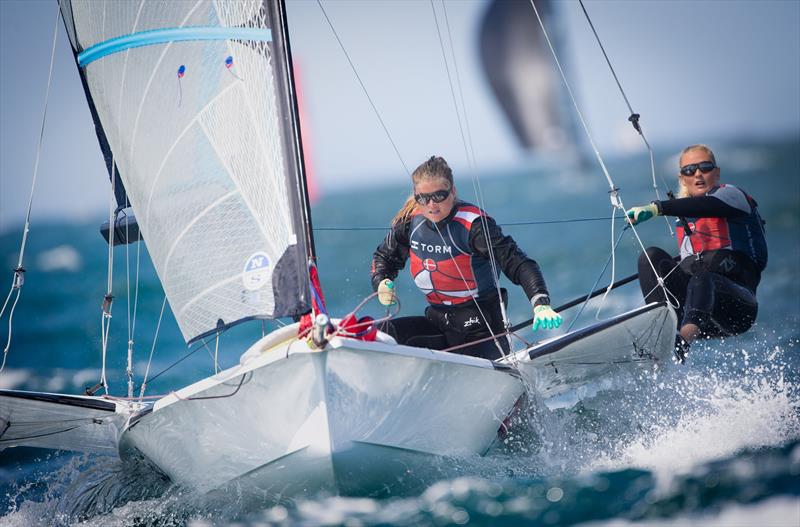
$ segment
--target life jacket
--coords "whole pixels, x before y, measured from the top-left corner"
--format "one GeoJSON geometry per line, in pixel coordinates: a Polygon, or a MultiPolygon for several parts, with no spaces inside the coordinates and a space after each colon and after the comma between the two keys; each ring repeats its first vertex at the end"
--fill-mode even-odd
{"type": "Polygon", "coordinates": [[[707,193],[733,207],[749,212],[748,216],[737,218],[706,217],[702,218],[685,218],[692,234],[688,237],[682,227],[677,229],[681,260],[693,255],[700,255],[713,251],[725,250],[740,253],[750,259],[760,273],[766,268],[768,255],[763,221],[759,214],[755,200],[742,190],[730,185],[719,185],[707,193]]]}
{"type": "Polygon", "coordinates": [[[474,252],[469,243],[469,235],[473,223],[486,214],[476,206],[458,201],[449,217],[435,225],[429,221],[419,212],[415,212],[411,219],[409,238],[410,273],[416,285],[426,296],[429,303],[433,305],[458,305],[495,291],[495,280],[489,259],[474,252]]]}

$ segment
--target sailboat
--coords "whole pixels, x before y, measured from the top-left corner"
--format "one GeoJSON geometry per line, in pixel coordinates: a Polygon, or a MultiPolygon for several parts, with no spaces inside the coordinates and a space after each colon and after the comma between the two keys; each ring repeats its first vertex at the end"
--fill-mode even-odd
{"type": "Polygon", "coordinates": [[[655,303],[543,342],[495,361],[397,344],[389,335],[375,329],[366,340],[326,313],[314,267],[314,247],[285,9],[282,0],[202,0],[170,3],[62,0],[60,6],[120,208],[134,211],[110,221],[106,234],[110,244],[144,241],[185,341],[190,344],[247,321],[293,317],[298,320],[255,341],[235,365],[153,401],[137,396],[79,395],[0,390],[0,448],[23,446],[117,454],[126,461],[148,465],[176,483],[204,493],[249,490],[273,499],[324,491],[346,495],[381,492],[422,480],[434,462],[485,455],[523,394],[531,390],[546,398],[576,388],[620,365],[651,366],[670,361],[675,316],[669,306],[655,303]]]}

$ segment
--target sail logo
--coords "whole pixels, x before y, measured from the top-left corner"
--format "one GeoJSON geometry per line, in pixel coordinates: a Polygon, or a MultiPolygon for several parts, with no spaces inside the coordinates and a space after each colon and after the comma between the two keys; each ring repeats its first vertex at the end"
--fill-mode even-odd
{"type": "Polygon", "coordinates": [[[257,252],[250,256],[245,264],[242,276],[244,286],[247,290],[254,291],[263,287],[267,282],[271,274],[271,263],[268,255],[264,252],[257,252]]]}

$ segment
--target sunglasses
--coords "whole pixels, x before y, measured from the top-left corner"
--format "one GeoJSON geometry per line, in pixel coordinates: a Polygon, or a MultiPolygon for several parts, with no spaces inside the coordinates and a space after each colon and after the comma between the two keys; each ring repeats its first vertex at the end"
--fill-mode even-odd
{"type": "Polygon", "coordinates": [[[440,203],[446,200],[449,196],[451,192],[451,189],[446,189],[428,193],[424,193],[414,194],[414,198],[417,203],[421,205],[425,205],[432,201],[432,202],[436,203],[440,203]]]}
{"type": "Polygon", "coordinates": [[[716,167],[715,163],[711,161],[702,161],[704,162],[689,164],[684,166],[680,168],[681,175],[688,177],[693,176],[698,168],[703,174],[708,173],[715,169],[716,167]]]}

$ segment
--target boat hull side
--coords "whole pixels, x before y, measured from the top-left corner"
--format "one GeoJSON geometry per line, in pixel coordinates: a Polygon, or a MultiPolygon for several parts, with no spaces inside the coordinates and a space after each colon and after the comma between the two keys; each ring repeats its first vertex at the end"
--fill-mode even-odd
{"type": "MultiPolygon", "coordinates": [[[[260,368],[243,372],[227,381],[160,408],[145,416],[122,434],[121,453],[125,457],[127,450],[133,449],[156,465],[174,481],[203,491],[207,491],[250,472],[256,468],[302,450],[317,451],[318,457],[325,458],[329,449],[329,438],[323,386],[316,382],[324,368],[325,355],[319,353],[293,355],[260,368]]],[[[333,482],[331,466],[322,480],[333,482]]],[[[315,472],[327,470],[319,468],[315,472]]]]}
{"type": "Polygon", "coordinates": [[[556,396],[621,371],[634,371],[670,363],[673,352],[676,322],[676,315],[670,307],[663,304],[651,304],[555,338],[522,352],[518,367],[530,388],[543,398],[556,396]]]}
{"type": "Polygon", "coordinates": [[[324,352],[290,352],[278,360],[234,368],[227,381],[188,395],[184,389],[180,399],[158,405],[123,434],[121,450],[143,455],[175,481],[204,492],[234,492],[240,496],[250,495],[274,501],[293,496],[327,492],[333,494],[375,494],[439,480],[448,462],[436,463],[431,460],[483,455],[495,439],[497,431],[524,389],[521,381],[507,371],[495,369],[489,361],[438,359],[385,351],[382,344],[361,344],[341,338],[324,352]]]}

